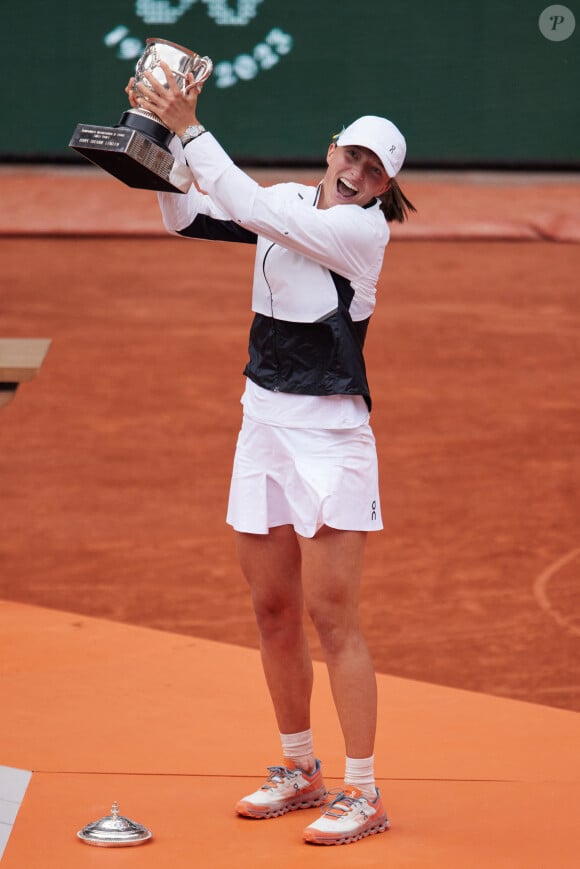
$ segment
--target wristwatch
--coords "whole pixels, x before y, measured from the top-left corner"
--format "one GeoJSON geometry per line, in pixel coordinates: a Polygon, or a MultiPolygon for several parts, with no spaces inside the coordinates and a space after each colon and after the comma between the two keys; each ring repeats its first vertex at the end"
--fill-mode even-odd
{"type": "Polygon", "coordinates": [[[202,125],[191,125],[186,128],[184,134],[180,138],[182,145],[184,146],[206,132],[206,128],[202,125]]]}

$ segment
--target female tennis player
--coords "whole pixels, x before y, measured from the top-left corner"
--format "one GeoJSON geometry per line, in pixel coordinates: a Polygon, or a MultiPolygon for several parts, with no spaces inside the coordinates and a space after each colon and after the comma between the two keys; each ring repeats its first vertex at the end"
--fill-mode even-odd
{"type": "Polygon", "coordinates": [[[328,146],[326,175],[317,187],[288,182],[264,189],[237,167],[197,118],[198,87],[193,84],[184,94],[164,63],[167,87],[148,74],[149,87],[130,81],[127,90],[132,106],[150,109],[176,134],[171,146],[174,156],[189,165],[197,182],[187,195],[160,192],[159,201],[166,229],[184,237],[250,243],[257,246],[252,297],[253,322],[250,331],[242,423],[235,454],[227,518],[235,530],[239,560],[251,592],[260,638],[263,666],[280,733],[283,763],[272,767],[264,785],[238,802],[236,813],[251,818],[272,818],[293,810],[324,806],[322,816],[305,828],[304,841],[316,844],[346,844],[388,829],[389,823],[374,777],[374,744],[377,712],[376,681],[371,657],[360,628],[358,610],[366,532],[382,529],[376,446],[369,422],[371,401],[362,351],[389,233],[388,220],[404,221],[412,207],[394,180],[405,159],[406,143],[396,126],[384,117],[364,116],[350,125],[328,146]],[[313,744],[310,716],[313,670],[303,622],[305,606],[319,634],[345,744],[346,763],[344,786],[332,800],[328,795],[313,744]]]}

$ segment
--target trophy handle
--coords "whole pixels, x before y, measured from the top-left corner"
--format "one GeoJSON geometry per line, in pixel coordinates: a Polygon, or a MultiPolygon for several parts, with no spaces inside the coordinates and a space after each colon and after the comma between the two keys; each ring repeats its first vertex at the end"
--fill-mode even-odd
{"type": "Polygon", "coordinates": [[[192,88],[204,83],[210,76],[213,70],[213,61],[207,56],[202,57],[198,56],[196,59],[192,73],[194,77],[194,82],[185,88],[185,94],[192,88]]]}

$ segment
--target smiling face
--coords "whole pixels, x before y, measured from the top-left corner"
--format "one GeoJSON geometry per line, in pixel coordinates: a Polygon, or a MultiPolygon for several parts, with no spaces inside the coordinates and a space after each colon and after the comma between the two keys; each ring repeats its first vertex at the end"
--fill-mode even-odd
{"type": "Polygon", "coordinates": [[[390,183],[390,179],[378,157],[370,150],[361,146],[339,146],[333,143],[329,148],[327,155],[327,170],[323,179],[321,193],[318,204],[319,208],[324,209],[341,204],[356,204],[364,206],[387,190],[390,183]]]}

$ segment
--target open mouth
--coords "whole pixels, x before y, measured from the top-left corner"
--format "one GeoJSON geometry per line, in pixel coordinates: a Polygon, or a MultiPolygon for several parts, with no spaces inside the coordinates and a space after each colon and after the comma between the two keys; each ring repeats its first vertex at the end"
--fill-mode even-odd
{"type": "Polygon", "coordinates": [[[337,190],[340,195],[347,198],[355,196],[359,191],[349,182],[343,178],[339,178],[337,182],[337,190]]]}

